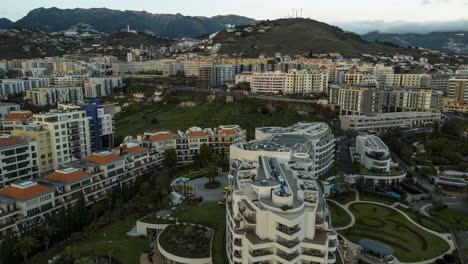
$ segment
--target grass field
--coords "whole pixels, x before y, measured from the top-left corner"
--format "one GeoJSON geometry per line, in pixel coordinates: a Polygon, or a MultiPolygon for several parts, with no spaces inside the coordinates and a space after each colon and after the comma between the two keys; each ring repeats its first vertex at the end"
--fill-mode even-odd
{"type": "Polygon", "coordinates": [[[362,201],[366,201],[382,203],[387,205],[391,205],[398,201],[396,200],[392,200],[388,199],[375,195],[374,195],[371,193],[364,192],[360,192],[360,200],[362,201]]]}
{"type": "Polygon", "coordinates": [[[338,228],[343,227],[347,225],[351,222],[351,216],[343,209],[333,202],[327,202],[331,215],[332,225],[334,228],[338,228]]]}
{"type": "Polygon", "coordinates": [[[253,137],[255,128],[261,126],[288,126],[301,121],[326,121],[326,118],[311,115],[307,116],[301,116],[297,112],[285,109],[272,109],[267,112],[256,111],[261,104],[257,100],[247,99],[235,103],[227,104],[221,100],[217,100],[211,103],[198,101],[199,105],[193,108],[186,108],[182,109],[177,107],[178,101],[191,100],[194,98],[186,97],[172,97],[167,104],[160,103],[138,106],[138,109],[128,113],[123,112],[116,115],[116,142],[120,142],[124,137],[130,135],[135,136],[149,130],[166,130],[175,131],[179,129],[185,130],[192,126],[207,127],[215,127],[225,124],[238,124],[243,128],[248,130],[249,136],[253,137]]]}
{"type": "Polygon", "coordinates": [[[410,222],[401,214],[390,208],[372,204],[358,203],[350,206],[350,209],[356,218],[356,224],[351,228],[339,232],[352,242],[357,243],[362,239],[372,239],[387,244],[393,248],[395,256],[402,262],[415,262],[430,259],[438,256],[449,250],[449,245],[441,238],[425,231],[410,222]]]}
{"type": "Polygon", "coordinates": [[[213,264],[226,263],[225,254],[225,244],[224,240],[225,230],[225,211],[223,206],[221,206],[217,203],[211,202],[213,203],[204,203],[200,205],[196,206],[182,206],[180,211],[173,214],[180,220],[185,222],[201,224],[215,229],[215,236],[213,242],[213,264]]]}
{"type": "Polygon", "coordinates": [[[347,191],[349,192],[336,196],[331,199],[343,205],[345,205],[351,202],[356,200],[356,192],[354,191],[347,191]]]}
{"type": "MultiPolygon", "coordinates": [[[[92,253],[105,256],[108,255],[110,243],[110,247],[112,256],[126,264],[132,264],[139,263],[141,254],[146,246],[147,248],[149,241],[145,238],[127,236],[126,233],[135,225],[137,218],[136,216],[127,216],[124,220],[120,220],[113,223],[90,234],[89,238],[82,242],[79,242],[70,246],[69,248],[70,253],[77,256],[88,253],[92,253]]],[[[47,264],[49,259],[53,258],[55,255],[66,252],[57,252],[49,251],[49,252],[35,256],[31,261],[31,263],[40,264],[47,264]]]]}
{"type": "Polygon", "coordinates": [[[463,229],[464,230],[468,230],[468,214],[464,212],[449,208],[447,208],[440,211],[435,212],[435,217],[455,228],[463,229]]]}
{"type": "Polygon", "coordinates": [[[407,209],[402,207],[398,207],[398,209],[402,211],[412,219],[419,224],[427,228],[437,232],[444,233],[448,231],[441,225],[436,221],[430,218],[425,217],[422,215],[418,217],[417,212],[411,209],[407,209]]]}

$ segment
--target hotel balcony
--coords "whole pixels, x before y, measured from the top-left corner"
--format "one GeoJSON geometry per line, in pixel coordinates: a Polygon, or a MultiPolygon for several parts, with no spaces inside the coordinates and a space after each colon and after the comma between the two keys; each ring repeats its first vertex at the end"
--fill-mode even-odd
{"type": "Polygon", "coordinates": [[[278,256],[283,259],[289,262],[292,262],[300,256],[298,252],[296,252],[289,254],[282,252],[277,252],[277,256],[278,256]]]}
{"type": "Polygon", "coordinates": [[[334,253],[329,253],[328,256],[328,263],[330,264],[334,264],[336,261],[336,257],[334,253]]]}
{"type": "Polygon", "coordinates": [[[328,243],[328,251],[331,252],[335,252],[337,249],[336,242],[334,242],[330,240],[328,243]]]}
{"type": "Polygon", "coordinates": [[[297,234],[301,229],[297,227],[293,227],[279,226],[281,227],[277,227],[276,230],[281,232],[287,235],[291,236],[297,234]]]}

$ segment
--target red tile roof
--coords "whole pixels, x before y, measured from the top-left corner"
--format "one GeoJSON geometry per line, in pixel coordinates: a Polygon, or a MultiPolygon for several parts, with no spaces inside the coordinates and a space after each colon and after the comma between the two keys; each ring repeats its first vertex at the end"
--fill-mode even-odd
{"type": "Polygon", "coordinates": [[[136,154],[144,152],[148,151],[147,150],[146,148],[139,146],[127,147],[126,145],[122,145],[124,146],[117,147],[113,149],[118,151],[121,150],[124,152],[122,153],[131,154],[136,154]]]}
{"type": "Polygon", "coordinates": [[[197,131],[199,130],[195,131],[190,130],[186,132],[186,135],[189,137],[204,137],[208,135],[203,131],[197,131]]]}
{"type": "Polygon", "coordinates": [[[64,173],[57,171],[51,173],[44,177],[46,179],[54,181],[66,183],[70,183],[82,180],[83,179],[90,177],[91,175],[83,171],[79,170],[74,172],[68,173],[64,173]]]}
{"type": "Polygon", "coordinates": [[[10,112],[5,118],[5,120],[24,120],[29,118],[33,116],[32,112],[10,112]]]}
{"type": "Polygon", "coordinates": [[[42,194],[48,193],[53,191],[46,187],[38,184],[32,186],[23,188],[19,188],[15,186],[9,186],[0,190],[0,195],[1,195],[21,200],[25,200],[42,194]]]}
{"type": "Polygon", "coordinates": [[[7,147],[22,144],[26,143],[26,141],[18,137],[10,136],[11,137],[4,138],[0,138],[0,148],[5,147],[7,147]]]}
{"type": "Polygon", "coordinates": [[[169,140],[174,139],[174,135],[171,133],[168,132],[164,133],[160,133],[153,135],[152,134],[149,138],[150,141],[152,141],[169,140]]]}
{"type": "Polygon", "coordinates": [[[93,154],[82,159],[84,161],[96,163],[101,164],[106,164],[111,163],[117,161],[122,159],[117,155],[112,153],[106,155],[102,155],[94,153],[93,154]]]}
{"type": "Polygon", "coordinates": [[[234,135],[236,133],[235,129],[221,129],[221,127],[218,131],[218,133],[228,135],[234,135]]]}

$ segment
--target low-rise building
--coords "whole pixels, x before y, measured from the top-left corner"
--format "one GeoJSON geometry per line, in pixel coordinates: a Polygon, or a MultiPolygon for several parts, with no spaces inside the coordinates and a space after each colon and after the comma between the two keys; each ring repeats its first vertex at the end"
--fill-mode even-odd
{"type": "Polygon", "coordinates": [[[11,133],[17,125],[27,124],[26,123],[31,119],[33,115],[32,112],[28,111],[13,111],[8,114],[5,117],[1,122],[2,132],[5,133],[11,133]]]}
{"type": "Polygon", "coordinates": [[[383,141],[378,137],[374,135],[360,135],[356,137],[356,152],[358,155],[360,164],[370,171],[382,173],[388,173],[391,168],[392,159],[391,158],[389,149],[383,141]]]}
{"type": "Polygon", "coordinates": [[[411,129],[425,127],[431,127],[441,122],[442,117],[441,113],[421,112],[406,112],[402,113],[384,113],[368,115],[358,115],[340,116],[341,129],[346,130],[353,130],[361,132],[383,132],[396,129],[411,129]]]}

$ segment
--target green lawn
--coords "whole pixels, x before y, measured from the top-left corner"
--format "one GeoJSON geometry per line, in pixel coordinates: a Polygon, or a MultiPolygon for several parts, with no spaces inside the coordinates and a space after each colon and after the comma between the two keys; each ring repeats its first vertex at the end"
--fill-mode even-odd
{"type": "Polygon", "coordinates": [[[340,195],[336,196],[331,199],[343,205],[345,205],[356,200],[356,192],[354,191],[348,191],[347,193],[340,195]]]}
{"type": "Polygon", "coordinates": [[[185,100],[194,100],[189,97],[171,97],[167,104],[160,103],[145,105],[136,105],[137,110],[129,113],[123,112],[116,115],[116,142],[129,135],[135,136],[149,130],[166,130],[175,131],[179,129],[185,130],[192,126],[207,127],[216,127],[223,124],[237,124],[248,130],[249,136],[253,137],[255,128],[259,126],[288,126],[301,121],[326,121],[326,118],[314,116],[313,114],[306,116],[301,116],[295,111],[271,108],[267,112],[257,111],[259,107],[267,103],[263,101],[251,99],[246,99],[235,103],[227,104],[222,100],[217,100],[211,103],[199,101],[197,107],[181,109],[177,107],[177,102],[185,100]],[[155,118],[156,123],[152,122],[155,118]]]}
{"type": "Polygon", "coordinates": [[[435,217],[448,224],[455,228],[459,228],[464,230],[468,230],[468,214],[464,212],[449,208],[447,208],[440,211],[435,212],[435,217]]]}
{"type": "Polygon", "coordinates": [[[439,237],[427,232],[408,221],[404,216],[393,209],[377,205],[364,203],[350,205],[350,209],[356,218],[356,224],[351,228],[339,232],[352,242],[357,243],[362,239],[372,239],[386,244],[390,246],[394,249],[396,257],[403,262],[418,262],[436,257],[444,253],[449,249],[449,245],[445,241],[439,237]]]}
{"type": "Polygon", "coordinates": [[[327,202],[329,210],[330,210],[332,225],[334,228],[338,228],[343,227],[347,225],[351,222],[351,217],[348,212],[347,212],[342,208],[333,202],[329,201],[330,202],[327,202]]]}
{"type": "Polygon", "coordinates": [[[412,219],[419,224],[427,228],[437,232],[444,233],[448,231],[441,225],[436,221],[430,218],[426,217],[422,215],[418,216],[416,211],[412,209],[407,209],[400,206],[397,208],[402,211],[412,219]]]}
{"type": "Polygon", "coordinates": [[[224,240],[225,232],[225,226],[226,222],[225,217],[225,211],[224,206],[219,205],[217,202],[209,202],[196,206],[181,206],[178,212],[174,213],[174,216],[178,218],[181,221],[185,221],[185,222],[201,224],[215,229],[215,234],[213,242],[213,264],[226,263],[225,256],[225,244],[224,240]]]}
{"type": "MultiPolygon", "coordinates": [[[[135,216],[128,216],[126,219],[117,221],[90,234],[89,238],[85,241],[74,244],[70,246],[70,252],[75,255],[84,254],[92,252],[101,255],[108,255],[109,245],[111,243],[111,250],[112,256],[118,259],[125,264],[132,264],[139,263],[143,249],[148,246],[149,241],[145,238],[127,236],[126,234],[135,224],[138,218],[135,216]]],[[[49,252],[35,256],[31,261],[31,263],[40,264],[47,264],[49,259],[53,258],[56,255],[65,252],[53,252],[49,251],[49,252]]]]}

